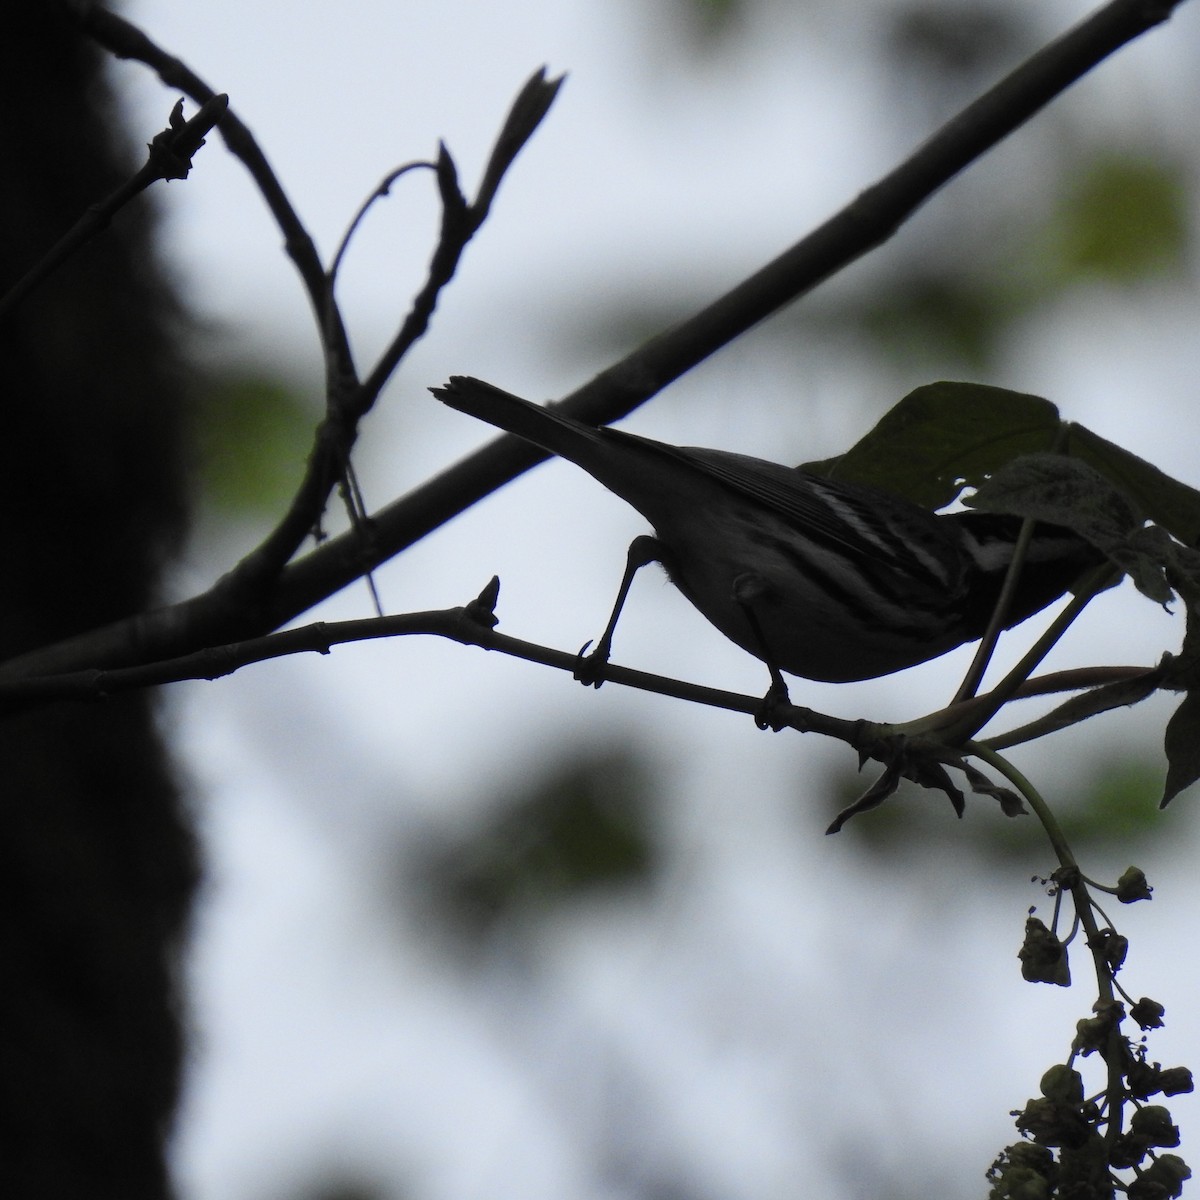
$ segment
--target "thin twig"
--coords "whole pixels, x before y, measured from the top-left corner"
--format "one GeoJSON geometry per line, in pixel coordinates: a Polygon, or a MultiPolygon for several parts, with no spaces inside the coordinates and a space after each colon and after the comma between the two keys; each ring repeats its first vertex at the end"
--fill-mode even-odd
{"type": "Polygon", "coordinates": [[[440,146],[436,169],[443,206],[442,233],[429,265],[426,283],[413,300],[409,312],[392,341],[366,379],[362,391],[363,405],[372,403],[410,347],[424,334],[443,288],[451,281],[466,245],[486,220],[502,178],[549,110],[563,82],[563,77],[547,78],[544,67],[531,76],[518,93],[497,136],[479,189],[473,201],[468,204],[459,188],[455,166],[445,146],[440,146]]]}
{"type": "Polygon", "coordinates": [[[1114,576],[1114,569],[1106,563],[1090,572],[1068,603],[1021,659],[989,694],[981,707],[971,709],[956,725],[945,730],[947,740],[956,743],[975,734],[1012,698],[1088,604],[1098,593],[1111,586],[1114,576]]]}
{"type": "MultiPolygon", "coordinates": [[[[320,521],[333,488],[346,477],[353,434],[348,433],[341,415],[352,407],[344,401],[359,388],[347,331],[312,239],[249,128],[229,108],[217,125],[230,152],[244,164],[284,236],[285,249],[296,267],[313,309],[325,362],[326,390],[326,418],[317,429],[304,478],[284,517],[262,543],[217,584],[213,607],[261,606],[264,594],[275,585],[280,572],[320,521]]],[[[82,30],[117,57],[141,61],[155,71],[166,85],[180,89],[203,105],[213,98],[213,90],[180,59],[164,51],[137,27],[98,4],[84,4],[76,11],[82,30]]],[[[358,537],[360,522],[352,512],[350,537],[358,537]]]]}
{"type": "MultiPolygon", "coordinates": [[[[284,236],[285,249],[298,270],[315,313],[323,346],[332,315],[326,311],[325,273],[313,241],[249,128],[229,109],[217,126],[228,149],[246,168],[284,236]]],[[[139,61],[150,67],[169,88],[180,90],[199,104],[206,104],[216,94],[186,63],[157,46],[146,34],[99,3],[76,5],[77,17],[84,32],[116,57],[139,61]]],[[[350,343],[339,321],[332,323],[339,352],[348,355],[350,343]]]]}
{"type": "Polygon", "coordinates": [[[186,122],[182,116],[182,101],[178,102],[170,114],[169,125],[149,142],[147,161],[131,178],[105,198],[91,205],[74,225],[0,300],[0,320],[84,245],[107,228],[118,211],[155,182],[188,177],[192,164],[192,158],[205,143],[206,136],[228,110],[228,97],[222,94],[213,96],[186,122]]]}
{"type": "MultiPolygon", "coordinates": [[[[468,205],[457,185],[457,172],[449,152],[443,144],[434,168],[442,206],[441,231],[423,282],[398,332],[367,377],[359,384],[348,357],[328,358],[326,415],[319,426],[304,476],[286,511],[273,530],[218,584],[234,595],[261,598],[306,539],[323,512],[332,487],[351,478],[350,454],[360,425],[406,352],[425,334],[442,289],[451,281],[466,247],[487,216],[487,206],[468,205]]],[[[366,513],[351,508],[351,536],[355,541],[359,566],[354,575],[364,575],[387,556],[379,557],[371,539],[364,537],[366,513]]],[[[552,97],[561,81],[546,81],[540,71],[522,88],[522,96],[534,85],[552,97]]],[[[511,141],[513,119],[510,113],[499,134],[499,142],[511,141]]],[[[326,284],[325,305],[330,314],[338,311],[332,287],[326,284]]],[[[525,139],[533,133],[533,126],[524,129],[525,139]]]]}
{"type": "Polygon", "coordinates": [[[1021,524],[1009,566],[986,629],[954,699],[955,704],[974,697],[982,681],[1002,633],[1018,586],[1034,531],[1035,523],[1032,519],[1025,519],[1021,524]]]}
{"type": "MultiPolygon", "coordinates": [[[[887,238],[940,187],[1121,46],[1162,21],[1181,0],[1146,5],[1135,0],[1115,0],[1092,17],[1047,46],[940,129],[909,158],[818,229],[715,302],[627,355],[561,401],[566,413],[596,424],[615,420],[763,318],[801,296],[887,238]]],[[[374,515],[378,563],[400,552],[502,485],[545,458],[545,453],[514,437],[496,439],[374,515]]],[[[335,538],[286,568],[277,597],[279,621],[290,619],[351,580],[341,577],[349,560],[345,548],[335,538]]]]}
{"type": "MultiPolygon", "coordinates": [[[[286,246],[310,297],[325,354],[326,416],[317,429],[304,476],[285,513],[262,542],[216,585],[213,606],[227,610],[241,605],[259,609],[284,568],[318,524],[334,488],[350,479],[350,455],[361,419],[368,412],[405,352],[424,334],[442,289],[452,278],[466,244],[483,223],[502,176],[547,111],[561,81],[545,79],[544,71],[536,73],[523,87],[501,129],[476,204],[468,206],[458,190],[453,162],[443,145],[436,167],[443,204],[442,230],[426,279],[399,331],[366,381],[360,383],[332,284],[341,256],[340,250],[329,272],[323,268],[312,240],[250,131],[230,110],[219,125],[230,151],[246,166],[284,234],[286,246]]],[[[82,29],[117,56],[140,60],[155,70],[164,81],[203,101],[213,92],[182,60],[165,52],[135,26],[98,5],[86,5],[79,15],[82,29]]],[[[359,541],[355,575],[367,574],[379,562],[363,535],[365,514],[351,506],[349,538],[359,541]]]]}
{"type": "MultiPolygon", "coordinates": [[[[1166,19],[1181,0],[1116,0],[1043,49],[942,128],[901,165],[790,250],[693,317],[651,340],[580,388],[565,401],[572,415],[598,422],[615,419],[772,312],[803,294],[886,238],[936,190],[1125,43],[1166,19]]],[[[280,626],[404,549],[545,456],[526,444],[509,437],[498,439],[373,516],[373,544],[366,549],[354,533],[331,539],[285,568],[266,604],[246,612],[237,593],[221,582],[209,592],[157,613],[141,615],[24,656],[5,665],[8,677],[148,660],[280,626]]],[[[133,30],[134,46],[104,33],[133,27],[93,7],[86,24],[110,49],[149,61],[172,86],[200,81],[133,30]]],[[[325,297],[325,278],[313,251],[294,248],[288,251],[303,258],[306,283],[325,297]]],[[[261,155],[247,131],[229,114],[219,126],[226,138],[242,139],[235,153],[261,155]]],[[[307,240],[297,220],[287,226],[307,240]]]]}
{"type": "Polygon", "coordinates": [[[328,288],[334,289],[342,261],[356,232],[372,206],[379,200],[387,197],[390,193],[391,187],[402,177],[412,171],[422,169],[436,170],[436,164],[425,160],[421,160],[407,163],[389,172],[373,191],[362,203],[352,219],[339,244],[327,272],[328,288]]]}
{"type": "MultiPolygon", "coordinates": [[[[333,622],[319,622],[254,638],[211,646],[198,651],[137,666],[62,672],[24,679],[0,680],[0,712],[11,713],[29,705],[59,700],[98,700],[117,693],[190,680],[216,680],[251,664],[302,653],[328,654],[334,645],[405,636],[437,636],[573,674],[579,663],[579,655],[495,632],[494,605],[499,584],[494,578],[475,601],[463,607],[333,622]]],[[[761,697],[745,695],[609,664],[604,682],[753,716],[761,704],[761,697]]],[[[817,732],[857,746],[864,723],[831,716],[800,706],[781,706],[781,718],[791,727],[804,732],[817,732]]]]}

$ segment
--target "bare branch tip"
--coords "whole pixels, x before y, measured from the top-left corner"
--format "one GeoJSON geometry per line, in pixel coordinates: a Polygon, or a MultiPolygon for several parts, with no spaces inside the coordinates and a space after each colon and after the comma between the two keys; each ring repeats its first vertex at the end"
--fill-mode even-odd
{"type": "Polygon", "coordinates": [[[565,74],[552,78],[546,76],[547,67],[542,66],[526,81],[513,101],[508,118],[505,132],[520,138],[522,143],[528,139],[544,118],[566,78],[565,74]]]}
{"type": "Polygon", "coordinates": [[[437,156],[434,167],[439,192],[447,215],[452,214],[456,217],[460,216],[468,206],[466,198],[463,194],[458,181],[458,172],[456,164],[444,140],[439,140],[437,156]]]}
{"type": "Polygon", "coordinates": [[[567,77],[566,71],[554,77],[547,78],[548,67],[544,65],[534,72],[527,82],[523,91],[540,91],[545,95],[547,104],[552,101],[567,77]]]}

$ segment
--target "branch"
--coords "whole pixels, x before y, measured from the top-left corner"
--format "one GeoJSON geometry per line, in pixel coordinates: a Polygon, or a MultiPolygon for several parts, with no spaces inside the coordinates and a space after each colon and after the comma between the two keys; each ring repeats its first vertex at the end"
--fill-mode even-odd
{"type": "MultiPolygon", "coordinates": [[[[118,693],[189,680],[216,680],[254,663],[307,652],[328,654],[334,645],[402,636],[438,636],[571,673],[577,668],[579,656],[494,632],[493,608],[499,581],[494,579],[474,602],[457,608],[334,622],[317,622],[294,629],[217,646],[139,666],[108,669],[87,669],[0,682],[0,712],[9,715],[32,705],[62,700],[97,701],[118,693]]],[[[750,715],[761,705],[761,698],[711,688],[610,664],[605,678],[607,682],[750,715]]],[[[853,744],[862,723],[829,716],[794,705],[783,710],[791,727],[807,732],[819,732],[853,744]]]]}
{"type": "Polygon", "coordinates": [[[500,582],[494,578],[476,599],[463,607],[339,622],[318,622],[295,629],[221,645],[143,665],[111,669],[89,669],[0,682],[0,711],[10,714],[33,704],[57,700],[100,700],[117,693],[188,680],[216,680],[250,664],[306,652],[328,654],[333,645],[398,636],[420,634],[442,636],[465,644],[486,645],[486,635],[495,623],[494,608],[500,582]]]}
{"type": "MultiPolygon", "coordinates": [[[[198,629],[226,628],[223,616],[241,608],[262,612],[282,570],[320,523],[334,487],[345,482],[348,498],[356,495],[349,458],[360,424],[405,353],[425,333],[442,288],[452,279],[464,249],[486,218],[503,176],[551,106],[562,80],[547,80],[543,69],[528,80],[514,102],[496,140],[476,200],[469,205],[458,188],[455,165],[443,144],[435,167],[443,209],[441,231],[426,278],[396,336],[366,380],[360,382],[334,292],[336,274],[345,246],[341,246],[328,273],[322,266],[314,244],[252,134],[231,111],[219,124],[229,150],[247,167],[284,235],[287,251],[298,269],[316,317],[325,360],[326,414],[316,432],[303,479],[282,518],[260,544],[217,583],[205,604],[211,611],[195,615],[191,609],[162,617],[176,630],[196,622],[198,629]]],[[[113,54],[147,63],[163,81],[200,100],[212,97],[212,89],[181,60],[163,51],[135,26],[96,4],[84,4],[78,12],[82,29],[113,54]]],[[[350,499],[351,537],[358,544],[353,578],[371,571],[365,515],[350,499]]],[[[350,229],[352,233],[363,213],[361,209],[350,229]]],[[[385,192],[394,176],[380,186],[385,192]]]]}
{"type": "MultiPolygon", "coordinates": [[[[497,633],[495,610],[500,584],[494,576],[473,602],[457,608],[333,622],[316,622],[302,627],[205,648],[197,651],[136,666],[105,669],[93,668],[0,680],[0,712],[8,715],[34,704],[63,700],[99,700],[118,693],[189,680],[216,680],[254,663],[306,652],[328,654],[334,645],[402,636],[438,636],[573,674],[579,666],[579,655],[497,633]]],[[[606,667],[605,682],[753,716],[761,706],[761,697],[744,695],[610,664],[606,667]]],[[[801,706],[783,705],[780,710],[782,723],[801,732],[817,732],[858,746],[866,722],[833,717],[801,706]]]]}
{"type": "MultiPolygon", "coordinates": [[[[228,149],[248,170],[284,237],[285,249],[298,270],[315,313],[323,345],[334,314],[327,312],[325,275],[316,247],[251,131],[230,109],[222,118],[217,127],[228,149]]],[[[163,50],[134,25],[97,3],[79,0],[73,7],[82,30],[117,58],[137,60],[150,67],[169,88],[182,91],[201,106],[215,97],[214,91],[181,60],[163,50]]],[[[349,362],[349,342],[339,320],[333,321],[339,352],[349,362]]]]}
{"type": "Polygon", "coordinates": [[[362,203],[352,219],[338,246],[326,275],[328,287],[334,287],[344,258],[354,237],[372,206],[379,200],[389,196],[393,185],[404,176],[413,171],[424,169],[436,170],[436,164],[426,161],[413,161],[391,170],[362,203]]]}
{"type": "MultiPolygon", "coordinates": [[[[425,333],[443,288],[452,280],[465,248],[484,222],[498,179],[470,205],[459,190],[456,166],[443,144],[434,167],[442,209],[441,229],[427,275],[395,337],[366,379],[359,383],[349,356],[327,355],[326,414],[317,431],[305,475],[286,512],[273,531],[217,585],[238,598],[249,597],[257,601],[275,587],[281,571],[318,524],[333,487],[343,479],[349,480],[349,492],[355,493],[349,455],[357,438],[358,428],[403,357],[425,333]]],[[[536,129],[536,122],[548,109],[562,80],[546,80],[544,70],[536,72],[524,85],[502,127],[488,168],[499,156],[507,165],[536,129]],[[539,103],[529,104],[531,94],[539,103]]],[[[355,579],[384,559],[375,556],[373,524],[370,537],[364,536],[367,516],[351,505],[351,533],[358,566],[355,579]]],[[[325,278],[326,312],[339,313],[333,292],[338,256],[325,278]]]]}
{"type": "MultiPolygon", "coordinates": [[[[219,645],[133,667],[95,668],[0,680],[0,713],[9,714],[34,704],[62,700],[99,700],[120,692],[191,680],[215,680],[254,663],[306,652],[328,654],[334,645],[402,636],[437,636],[576,675],[581,655],[498,633],[495,609],[501,583],[495,576],[471,603],[455,608],[333,622],[317,622],[297,628],[219,645]]],[[[1024,681],[1005,701],[1079,690],[1087,692],[1029,726],[979,743],[991,752],[1065,726],[1123,703],[1132,703],[1153,691],[1167,670],[1165,664],[1155,668],[1133,666],[1093,667],[1067,670],[1024,681]],[[1071,720],[1060,716],[1074,705],[1076,710],[1071,720]]],[[[804,733],[815,733],[841,740],[866,758],[885,758],[892,743],[913,740],[932,750],[931,736],[993,703],[993,696],[987,694],[961,701],[928,716],[898,726],[840,718],[790,703],[779,707],[780,725],[804,733]]],[[[608,663],[604,682],[752,716],[761,709],[762,697],[727,691],[608,663]]],[[[958,745],[944,742],[944,761],[959,766],[958,745]]]]}
{"type": "MultiPolygon", "coordinates": [[[[1043,49],[940,129],[912,156],[802,241],[705,309],[625,357],[563,400],[568,411],[579,418],[599,423],[619,417],[740,334],[886,239],[936,190],[1126,42],[1165,20],[1182,0],[1116,0],[1043,49]]],[[[143,614],[30,654],[5,666],[5,677],[141,662],[279,627],[407,547],[546,456],[527,444],[506,436],[488,445],[372,516],[369,544],[352,532],[330,540],[284,569],[272,594],[248,609],[225,579],[207,593],[158,612],[143,614]]],[[[315,254],[247,130],[229,113],[219,126],[233,150],[251,167],[279,220],[298,240],[288,244],[313,295],[319,292],[315,254]]],[[[94,7],[87,10],[86,27],[115,52],[149,61],[166,81],[206,100],[212,93],[177,61],[163,54],[130,25],[94,7]]],[[[489,198],[490,172],[476,202],[489,198]]]]}
{"type": "Polygon", "coordinates": [[[214,95],[186,122],[182,116],[182,100],[172,110],[167,128],[155,135],[149,144],[147,161],[127,182],[103,199],[90,206],[76,223],[0,300],[0,319],[5,316],[78,250],[108,227],[116,213],[143,191],[159,180],[186,179],[190,171],[193,157],[204,144],[206,136],[224,115],[228,107],[228,96],[214,95]]]}
{"type": "Polygon", "coordinates": [[[439,242],[430,263],[426,284],[414,299],[408,316],[364,384],[361,393],[366,406],[373,402],[407,350],[425,332],[443,287],[451,281],[464,248],[486,219],[504,174],[545,117],[563,81],[562,77],[547,80],[544,67],[533,74],[518,93],[496,139],[476,197],[469,205],[459,189],[455,166],[444,144],[440,146],[436,169],[443,206],[443,220],[439,242]]]}
{"type": "MultiPolygon", "coordinates": [[[[1121,46],[1167,18],[1181,0],[1116,0],[1042,50],[941,128],[907,160],[788,251],[691,318],[653,338],[562,400],[565,412],[598,425],[619,418],[762,319],[802,295],[885,240],[938,189],[1121,46]]],[[[518,438],[498,438],[372,516],[374,547],[368,565],[373,566],[402,551],[547,456],[518,438]]],[[[276,621],[287,621],[354,579],[353,565],[359,558],[337,537],[288,567],[277,595],[276,621]]]]}

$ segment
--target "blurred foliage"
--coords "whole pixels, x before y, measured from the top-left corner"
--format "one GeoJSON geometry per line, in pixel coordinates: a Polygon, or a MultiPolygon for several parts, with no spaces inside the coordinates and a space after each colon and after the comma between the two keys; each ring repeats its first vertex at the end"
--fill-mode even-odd
{"type": "Polygon", "coordinates": [[[812,305],[810,317],[826,335],[856,330],[860,342],[882,360],[897,365],[954,363],[977,374],[993,370],[1015,324],[1062,301],[1071,291],[1101,282],[1119,288],[1180,277],[1191,265],[1192,255],[1186,164],[1165,154],[1113,150],[1087,151],[1064,143],[1063,190],[1047,207],[1014,217],[1000,206],[979,212],[970,230],[959,232],[934,254],[923,253],[919,260],[907,255],[863,289],[812,305]]]}
{"type": "MultiPolygon", "coordinates": [[[[919,73],[935,89],[949,77],[967,86],[986,72],[994,73],[1032,49],[1028,23],[1001,0],[977,0],[973,4],[955,0],[883,0],[869,16],[895,69],[919,73]]],[[[832,6],[820,0],[672,0],[661,28],[671,35],[668,48],[680,54],[692,54],[691,65],[714,61],[717,57],[731,54],[758,27],[779,28],[779,9],[797,13],[814,25],[832,6]]]]}
{"type": "Polygon", "coordinates": [[[1028,52],[1030,40],[1028,28],[1020,13],[1007,3],[985,3],[965,4],[960,0],[916,0],[911,3],[900,4],[884,15],[885,40],[889,55],[909,76],[914,72],[928,83],[966,77],[972,86],[984,74],[998,74],[1005,64],[1017,61],[1022,54],[1028,52]]]}
{"type": "Polygon", "coordinates": [[[401,1200],[394,1188],[356,1178],[348,1178],[316,1186],[311,1192],[310,1200],[401,1200]]]}
{"type": "Polygon", "coordinates": [[[198,399],[197,433],[201,498],[225,517],[269,516],[278,513],[291,497],[300,480],[319,413],[308,395],[295,385],[249,366],[240,371],[214,375],[198,399]]]}
{"type": "MultiPolygon", "coordinates": [[[[768,348],[794,369],[812,374],[814,355],[826,353],[878,365],[884,372],[909,379],[919,374],[989,376],[1000,370],[1022,324],[1062,305],[1072,294],[1101,285],[1117,290],[1177,280],[1193,267],[1188,164],[1168,154],[1089,150],[1062,143],[1064,188],[1058,195],[1016,214],[999,201],[975,210],[968,228],[945,227],[936,247],[906,236],[857,272],[805,298],[801,305],[754,331],[755,348],[760,357],[768,348]]],[[[559,309],[567,314],[555,330],[555,348],[565,355],[617,355],[696,310],[711,299],[711,288],[692,271],[672,271],[666,265],[652,280],[644,273],[598,290],[609,298],[605,310],[596,312],[594,294],[564,296],[559,309]]]]}
{"type": "MultiPolygon", "coordinates": [[[[915,371],[990,373],[999,369],[1015,326],[1062,301],[1071,291],[1100,283],[1122,287],[1175,278],[1192,265],[1188,182],[1194,172],[1186,152],[1167,145],[1158,127],[1142,128],[1121,145],[1086,142],[1068,113],[1055,110],[1017,135],[1053,166],[1046,178],[1018,173],[971,192],[971,206],[940,222],[937,244],[926,243],[915,229],[906,230],[886,254],[874,257],[850,290],[842,281],[808,299],[793,319],[772,321],[764,334],[811,372],[814,343],[876,360],[883,370],[909,376],[915,371]]],[[[857,14],[859,48],[875,55],[877,73],[892,101],[886,119],[894,128],[897,155],[1043,42],[1046,31],[1029,11],[995,0],[877,0],[857,14]]],[[[647,44],[654,54],[673,53],[701,71],[721,56],[731,58],[781,35],[780,0],[677,0],[661,11],[647,44]]],[[[580,313],[577,323],[601,354],[626,349],[709,299],[703,279],[665,267],[649,288],[644,277],[606,289],[610,314],[580,313]]],[[[811,37],[828,37],[824,23],[836,17],[832,5],[816,0],[793,7],[811,37]]]]}
{"type": "Polygon", "coordinates": [[[707,49],[719,49],[722,43],[728,40],[743,28],[753,5],[753,0],[674,0],[677,21],[686,33],[693,48],[702,46],[707,49]]]}
{"type": "Polygon", "coordinates": [[[613,746],[561,760],[529,780],[525,791],[500,800],[491,818],[477,821],[466,840],[433,854],[428,864],[434,896],[460,932],[479,937],[498,925],[534,919],[575,898],[649,883],[656,873],[658,856],[652,829],[652,806],[661,789],[643,761],[628,748],[613,746]]]}
{"type": "MultiPolygon", "coordinates": [[[[885,255],[872,259],[862,270],[806,298],[800,306],[754,332],[759,355],[768,344],[784,359],[811,374],[814,353],[827,352],[876,363],[884,370],[911,378],[914,373],[989,375],[998,371],[1020,325],[1063,304],[1074,293],[1101,284],[1117,290],[1180,279],[1194,266],[1188,163],[1164,150],[1081,147],[1065,139],[1061,144],[1063,188],[1040,205],[1014,213],[1002,197],[975,210],[967,227],[944,226],[936,247],[904,234],[885,255]]],[[[664,269],[651,281],[644,273],[600,290],[611,299],[604,311],[596,312],[594,297],[566,296],[561,309],[576,312],[556,329],[556,345],[564,354],[617,355],[711,301],[711,288],[693,272],[664,269]]]]}
{"type": "Polygon", "coordinates": [[[1122,152],[1105,149],[1097,153],[1078,170],[1065,173],[1066,187],[1042,231],[1033,235],[1034,261],[1042,268],[1047,293],[1093,279],[1124,285],[1166,275],[1177,275],[1191,262],[1188,194],[1184,164],[1160,155],[1148,155],[1144,151],[1122,152]]]}
{"type": "Polygon", "coordinates": [[[878,356],[898,364],[916,359],[958,362],[971,371],[983,372],[993,360],[999,336],[1018,310],[1009,294],[973,271],[944,262],[927,264],[891,281],[860,300],[856,306],[837,313],[838,320],[853,325],[878,356]]]}

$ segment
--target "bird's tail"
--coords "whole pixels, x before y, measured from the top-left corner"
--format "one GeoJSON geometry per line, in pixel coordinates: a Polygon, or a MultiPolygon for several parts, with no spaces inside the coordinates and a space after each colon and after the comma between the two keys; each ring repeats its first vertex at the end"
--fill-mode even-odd
{"type": "Polygon", "coordinates": [[[450,407],[504,430],[590,470],[598,449],[604,444],[599,430],[549,408],[539,406],[472,377],[452,376],[444,387],[429,389],[435,397],[450,407]]]}

